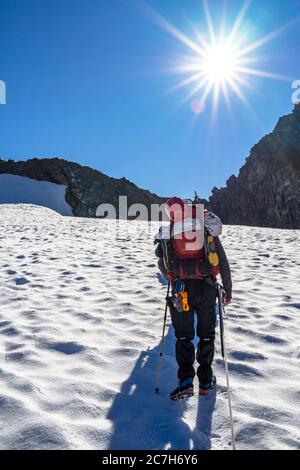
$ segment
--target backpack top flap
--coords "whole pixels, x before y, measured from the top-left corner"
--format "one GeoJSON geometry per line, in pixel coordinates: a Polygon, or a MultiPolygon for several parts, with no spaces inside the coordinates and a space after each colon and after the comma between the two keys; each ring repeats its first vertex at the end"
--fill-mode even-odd
{"type": "Polygon", "coordinates": [[[222,223],[220,218],[212,212],[208,212],[205,214],[205,218],[204,222],[206,230],[214,237],[219,237],[222,233],[222,223]]]}

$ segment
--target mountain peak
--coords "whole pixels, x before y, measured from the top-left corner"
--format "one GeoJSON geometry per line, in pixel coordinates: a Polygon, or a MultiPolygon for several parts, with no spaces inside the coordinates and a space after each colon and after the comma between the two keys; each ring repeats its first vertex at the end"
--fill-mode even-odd
{"type": "Polygon", "coordinates": [[[65,200],[72,208],[73,215],[84,217],[96,217],[96,210],[100,204],[111,204],[115,207],[117,215],[119,208],[119,195],[123,195],[128,197],[128,205],[139,203],[144,205],[149,209],[152,204],[160,204],[165,200],[150,192],[142,189],[130,182],[125,178],[118,179],[107,176],[97,170],[72,162],[56,157],[50,158],[34,158],[24,161],[18,161],[0,159],[0,174],[8,174],[26,177],[39,181],[45,181],[66,186],[65,200]]]}
{"type": "Polygon", "coordinates": [[[225,188],[215,189],[209,201],[209,205],[222,219],[224,223],[241,225],[260,226],[282,228],[300,229],[300,113],[300,104],[297,104],[291,114],[280,118],[273,132],[265,136],[252,148],[249,156],[240,171],[238,177],[233,176],[228,180],[225,188]]]}

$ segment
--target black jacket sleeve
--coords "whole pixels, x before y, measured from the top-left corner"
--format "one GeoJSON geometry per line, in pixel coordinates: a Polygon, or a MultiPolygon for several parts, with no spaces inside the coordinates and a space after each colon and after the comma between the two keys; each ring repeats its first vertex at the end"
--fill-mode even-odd
{"type": "Polygon", "coordinates": [[[218,254],[219,258],[220,273],[221,275],[223,286],[230,299],[232,298],[232,283],[231,272],[228,260],[225,251],[219,238],[217,236],[215,240],[216,246],[216,250],[218,254]]]}
{"type": "Polygon", "coordinates": [[[167,278],[167,271],[164,264],[163,257],[163,250],[161,242],[158,242],[157,246],[155,250],[155,254],[158,259],[158,267],[162,275],[166,280],[167,278]]]}
{"type": "Polygon", "coordinates": [[[158,243],[155,250],[155,256],[158,258],[163,258],[163,250],[161,244],[161,242],[158,242],[158,243]]]}

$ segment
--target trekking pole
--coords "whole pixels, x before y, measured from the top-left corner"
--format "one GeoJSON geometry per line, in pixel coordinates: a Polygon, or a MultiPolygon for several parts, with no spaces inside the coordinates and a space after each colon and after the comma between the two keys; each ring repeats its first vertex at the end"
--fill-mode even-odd
{"type": "Polygon", "coordinates": [[[160,377],[161,368],[163,355],[164,349],[165,331],[166,327],[167,315],[168,303],[169,299],[170,285],[170,281],[168,284],[168,288],[167,292],[164,319],[163,327],[162,336],[160,344],[160,352],[158,365],[157,370],[157,374],[156,387],[155,391],[157,394],[159,393],[160,377]]]}
{"type": "Polygon", "coordinates": [[[224,326],[224,307],[222,297],[222,292],[221,287],[218,283],[217,287],[218,291],[219,317],[220,321],[221,347],[222,356],[224,361],[226,377],[227,389],[229,412],[231,432],[232,444],[232,449],[236,451],[236,444],[234,426],[232,407],[231,393],[229,377],[229,370],[228,366],[227,353],[225,341],[224,326]]]}

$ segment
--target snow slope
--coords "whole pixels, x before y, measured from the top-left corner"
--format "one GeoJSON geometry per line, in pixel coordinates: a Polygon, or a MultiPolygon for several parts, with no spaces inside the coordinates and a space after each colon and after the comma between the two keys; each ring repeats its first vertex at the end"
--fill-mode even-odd
{"type": "Polygon", "coordinates": [[[39,181],[25,177],[7,174],[0,174],[0,204],[23,203],[40,205],[54,210],[60,214],[67,216],[72,215],[72,210],[65,200],[65,186],[44,181],[39,181]]]}
{"type": "MultiPolygon", "coordinates": [[[[166,289],[158,276],[151,237],[157,230],[157,224],[64,218],[47,209],[30,206],[0,206],[0,224],[3,229],[0,236],[0,351],[0,449],[11,449],[230,449],[230,437],[224,371],[218,339],[215,366],[219,384],[216,392],[205,398],[195,398],[175,404],[169,401],[168,394],[176,381],[176,367],[173,355],[174,333],[168,328],[165,359],[163,364],[161,394],[154,395],[155,379],[166,289]]],[[[223,239],[233,270],[235,302],[228,310],[225,324],[229,355],[238,449],[300,449],[300,408],[299,371],[300,351],[299,232],[239,227],[226,227],[223,239]]]]}

